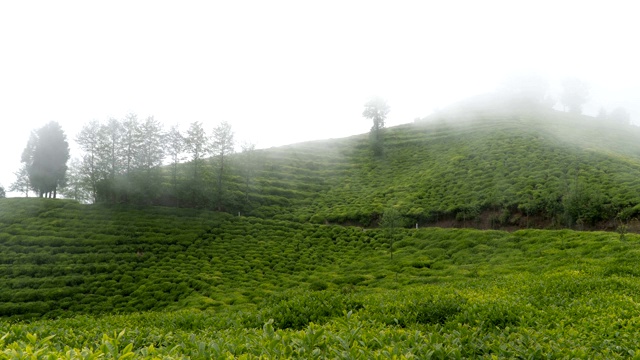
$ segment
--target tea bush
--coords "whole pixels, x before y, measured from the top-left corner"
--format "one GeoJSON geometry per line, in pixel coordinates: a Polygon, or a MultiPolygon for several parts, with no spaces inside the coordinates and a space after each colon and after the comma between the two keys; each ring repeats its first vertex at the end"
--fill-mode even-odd
{"type": "Polygon", "coordinates": [[[543,358],[632,358],[638,356],[640,340],[637,300],[640,296],[640,282],[634,270],[640,258],[640,237],[630,232],[622,242],[618,233],[528,229],[512,232],[438,228],[400,229],[394,258],[389,258],[384,231],[233,216],[214,212],[181,209],[87,206],[68,206],[66,201],[55,202],[44,199],[4,199],[0,206],[0,359],[25,358],[259,358],[543,358]],[[60,220],[57,227],[46,227],[51,220],[60,220]],[[46,210],[47,217],[31,217],[46,210]]]}

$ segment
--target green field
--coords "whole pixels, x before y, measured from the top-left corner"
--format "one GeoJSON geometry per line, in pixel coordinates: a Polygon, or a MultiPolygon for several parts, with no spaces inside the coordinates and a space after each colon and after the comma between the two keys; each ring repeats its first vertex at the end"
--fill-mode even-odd
{"type": "Polygon", "coordinates": [[[0,255],[1,287],[0,358],[391,358],[455,358],[484,357],[561,358],[584,357],[627,358],[638,352],[640,283],[637,264],[640,259],[640,237],[631,233],[622,238],[617,233],[564,230],[522,230],[514,232],[432,228],[399,230],[391,250],[388,235],[381,230],[232,216],[217,212],[156,207],[86,206],[69,201],[38,199],[4,199],[0,201],[0,255]]]}

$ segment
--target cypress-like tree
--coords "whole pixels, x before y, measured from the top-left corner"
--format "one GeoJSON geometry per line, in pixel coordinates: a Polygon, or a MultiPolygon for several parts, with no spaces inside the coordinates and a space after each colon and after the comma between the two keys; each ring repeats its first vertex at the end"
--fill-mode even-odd
{"type": "Polygon", "coordinates": [[[22,155],[22,162],[25,163],[32,189],[37,192],[38,196],[43,197],[56,198],[58,187],[63,187],[65,183],[65,179],[67,168],[66,164],[70,157],[69,150],[69,146],[66,140],[66,136],[60,126],[57,122],[51,122],[38,130],[33,132],[22,155]]]}

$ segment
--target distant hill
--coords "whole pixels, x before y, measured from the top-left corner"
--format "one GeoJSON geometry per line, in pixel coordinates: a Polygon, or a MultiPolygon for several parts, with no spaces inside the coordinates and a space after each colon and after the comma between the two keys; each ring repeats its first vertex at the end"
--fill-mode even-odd
{"type": "Polygon", "coordinates": [[[413,123],[385,129],[385,154],[378,158],[372,155],[366,134],[340,139],[302,143],[260,151],[262,167],[257,173],[254,196],[257,201],[251,212],[257,216],[323,223],[347,223],[365,226],[375,225],[385,208],[395,206],[404,215],[408,224],[505,228],[544,227],[612,228],[637,216],[640,197],[640,128],[614,123],[588,116],[575,115],[534,106],[480,98],[461,103],[413,123]]]}

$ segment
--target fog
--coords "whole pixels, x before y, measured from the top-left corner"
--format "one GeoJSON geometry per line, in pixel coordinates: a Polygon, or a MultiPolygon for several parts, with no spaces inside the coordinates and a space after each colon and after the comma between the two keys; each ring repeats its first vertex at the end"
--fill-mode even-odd
{"type": "Polygon", "coordinates": [[[572,76],[589,84],[590,98],[583,111],[594,116],[602,106],[610,111],[621,105],[629,110],[632,119],[640,123],[640,107],[636,102],[640,93],[640,73],[636,69],[640,56],[634,46],[638,29],[634,3],[609,1],[606,6],[574,1],[561,2],[539,1],[528,5],[507,1],[398,2],[330,1],[312,4],[292,1],[197,2],[177,3],[151,1],[94,3],[81,1],[37,2],[3,2],[0,6],[0,119],[2,126],[0,142],[0,184],[7,188],[20,164],[20,156],[31,131],[50,121],[60,122],[72,147],[72,157],[79,155],[72,141],[82,125],[93,119],[103,121],[111,117],[120,119],[132,111],[142,118],[152,115],[167,126],[178,123],[184,131],[192,121],[201,121],[209,133],[221,120],[231,123],[237,141],[252,141],[260,148],[283,145],[307,140],[342,137],[367,132],[372,124],[361,116],[364,103],[373,95],[385,98],[391,108],[386,126],[408,123],[459,100],[496,90],[513,74],[534,73],[548,80],[552,95],[558,93],[562,79],[572,76]]]}

